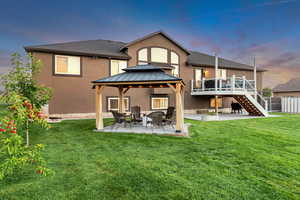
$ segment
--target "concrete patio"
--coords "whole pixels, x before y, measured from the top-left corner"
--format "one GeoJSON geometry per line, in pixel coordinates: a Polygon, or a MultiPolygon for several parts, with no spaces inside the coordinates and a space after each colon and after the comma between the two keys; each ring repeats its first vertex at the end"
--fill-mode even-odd
{"type": "MultiPolygon", "coordinates": [[[[218,119],[213,119],[213,116],[212,119],[204,120],[203,119],[204,116],[211,116],[213,115],[201,114],[186,114],[183,116],[187,119],[197,120],[202,121],[217,121],[234,120],[248,119],[261,118],[267,118],[263,116],[250,116],[250,115],[246,113],[240,114],[232,114],[228,113],[224,114],[220,113],[218,116],[218,119]]],[[[277,115],[270,115],[267,117],[280,117],[277,115]]]]}
{"type": "Polygon", "coordinates": [[[146,134],[154,134],[161,135],[180,136],[187,137],[189,136],[188,129],[190,125],[191,124],[184,124],[183,129],[183,131],[179,133],[175,131],[175,126],[168,125],[160,127],[146,126],[148,127],[146,127],[141,124],[129,125],[125,126],[124,124],[115,124],[117,125],[113,125],[104,127],[104,129],[100,130],[96,130],[94,131],[100,132],[104,132],[123,133],[127,133],[146,134]]]}

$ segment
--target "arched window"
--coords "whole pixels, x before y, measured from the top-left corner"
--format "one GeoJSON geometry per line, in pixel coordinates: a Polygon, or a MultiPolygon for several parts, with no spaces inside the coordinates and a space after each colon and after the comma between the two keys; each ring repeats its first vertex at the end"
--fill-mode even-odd
{"type": "Polygon", "coordinates": [[[142,48],[144,49],[140,49],[138,52],[138,64],[140,65],[147,64],[148,62],[148,49],[146,48],[142,48]]]}
{"type": "Polygon", "coordinates": [[[164,63],[168,63],[168,50],[163,48],[156,47],[152,47],[151,50],[151,62],[164,63]]]}
{"type": "Polygon", "coordinates": [[[174,76],[179,76],[179,58],[178,54],[172,51],[171,52],[171,63],[170,63],[174,68],[172,72],[174,76]]]}

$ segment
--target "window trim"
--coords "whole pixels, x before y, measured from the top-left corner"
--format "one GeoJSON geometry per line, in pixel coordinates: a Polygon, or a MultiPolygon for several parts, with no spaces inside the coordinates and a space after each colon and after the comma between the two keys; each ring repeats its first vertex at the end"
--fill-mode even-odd
{"type": "Polygon", "coordinates": [[[150,110],[152,111],[156,111],[167,110],[168,108],[169,106],[170,108],[170,96],[166,95],[153,95],[151,96],[150,97],[150,110]],[[165,108],[161,108],[157,109],[153,108],[152,99],[155,98],[167,98],[168,100],[168,104],[167,108],[163,109],[165,108]]]}
{"type": "MultiPolygon", "coordinates": [[[[119,102],[119,96],[106,96],[106,108],[107,112],[111,112],[111,110],[109,108],[109,99],[113,98],[114,99],[118,99],[119,102]]],[[[125,112],[129,112],[131,107],[131,100],[130,96],[124,96],[123,99],[126,98],[128,99],[128,108],[129,109],[125,110],[125,112]]]]}
{"type": "Polygon", "coordinates": [[[83,61],[82,56],[71,55],[61,54],[52,54],[52,75],[54,76],[75,77],[82,77],[82,64],[83,66],[82,61],[83,61]],[[80,59],[80,74],[64,74],[56,73],[56,56],[68,56],[79,57],[80,59]]]}

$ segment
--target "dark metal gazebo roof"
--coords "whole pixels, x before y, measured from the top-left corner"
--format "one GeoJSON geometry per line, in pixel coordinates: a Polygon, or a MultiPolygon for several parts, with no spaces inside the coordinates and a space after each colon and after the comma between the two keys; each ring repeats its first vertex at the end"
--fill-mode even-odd
{"type": "Polygon", "coordinates": [[[93,81],[92,82],[93,84],[116,83],[121,83],[119,84],[125,83],[144,82],[148,83],[155,82],[160,82],[160,83],[164,82],[168,83],[169,82],[178,82],[182,81],[182,79],[165,73],[161,67],[152,65],[136,65],[138,66],[129,67],[125,69],[122,69],[126,72],[112,76],[107,77],[93,81]]]}

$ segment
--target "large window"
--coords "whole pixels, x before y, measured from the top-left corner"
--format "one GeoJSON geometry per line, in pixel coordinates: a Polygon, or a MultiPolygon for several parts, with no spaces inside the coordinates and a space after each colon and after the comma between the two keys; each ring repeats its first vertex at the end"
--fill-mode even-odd
{"type": "Polygon", "coordinates": [[[158,48],[155,47],[151,48],[151,62],[166,63],[168,63],[168,50],[163,48],[158,48]]]}
{"type": "MultiPolygon", "coordinates": [[[[107,100],[107,105],[108,111],[118,111],[119,109],[119,97],[108,97],[107,100]]],[[[129,97],[123,97],[124,104],[125,106],[125,110],[128,111],[129,111],[129,97]]]]}
{"type": "Polygon", "coordinates": [[[110,74],[111,76],[114,75],[121,73],[125,72],[121,69],[127,68],[127,61],[121,60],[111,60],[110,67],[110,74]]]}
{"type": "Polygon", "coordinates": [[[194,71],[195,79],[194,77],[195,82],[196,83],[194,83],[196,88],[200,88],[202,83],[202,69],[194,69],[194,71]]]}
{"type": "Polygon", "coordinates": [[[167,109],[169,104],[169,98],[167,97],[151,97],[151,108],[152,110],[156,110],[167,109]]]}
{"type": "Polygon", "coordinates": [[[175,76],[179,76],[179,57],[175,52],[171,51],[171,64],[174,68],[172,72],[173,75],[175,76]]]}
{"type": "Polygon", "coordinates": [[[146,48],[142,48],[144,49],[139,50],[138,55],[138,64],[140,65],[147,64],[148,62],[148,49],[146,48]]]}
{"type": "Polygon", "coordinates": [[[74,56],[56,55],[55,56],[55,74],[68,75],[80,75],[81,73],[81,69],[80,57],[74,56]]]}

